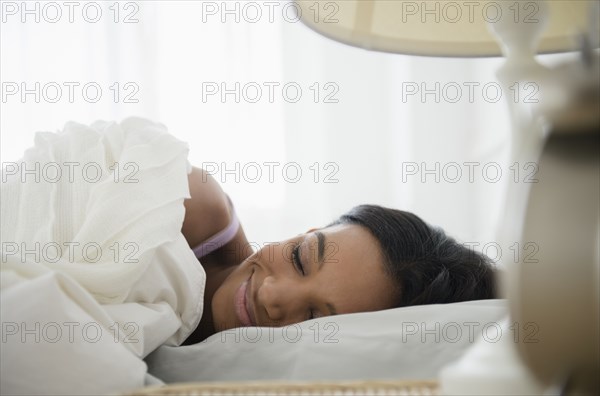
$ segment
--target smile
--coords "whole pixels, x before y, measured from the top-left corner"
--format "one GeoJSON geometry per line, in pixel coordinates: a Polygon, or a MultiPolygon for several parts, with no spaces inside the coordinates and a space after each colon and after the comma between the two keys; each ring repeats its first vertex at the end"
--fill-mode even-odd
{"type": "Polygon", "coordinates": [[[251,326],[255,326],[255,322],[252,320],[250,312],[252,312],[249,293],[250,289],[249,285],[251,277],[250,277],[240,285],[235,294],[234,301],[234,305],[236,314],[239,320],[244,327],[251,326]]]}

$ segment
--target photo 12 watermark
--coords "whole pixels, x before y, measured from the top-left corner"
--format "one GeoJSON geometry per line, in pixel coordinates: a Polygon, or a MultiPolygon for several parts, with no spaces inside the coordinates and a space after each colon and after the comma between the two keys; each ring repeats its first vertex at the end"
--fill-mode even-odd
{"type": "Polygon", "coordinates": [[[141,182],[137,177],[140,167],[136,162],[129,162],[123,163],[115,162],[108,166],[100,164],[96,162],[79,162],[75,161],[55,162],[31,162],[20,161],[16,162],[2,162],[2,183],[12,182],[17,181],[21,183],[45,183],[54,184],[63,182],[70,183],[80,182],[94,184],[109,180],[115,183],[124,183],[128,184],[141,182]]]}
{"type": "MultiPolygon", "coordinates": [[[[294,344],[301,341],[306,342],[329,344],[335,344],[340,342],[337,336],[339,329],[338,323],[331,321],[316,321],[308,326],[299,323],[282,326],[269,327],[265,326],[257,327],[252,326],[244,327],[237,327],[219,332],[219,338],[221,343],[268,343],[272,344],[281,342],[294,344]]],[[[202,343],[207,342],[208,338],[202,341],[202,343]]]]}
{"type": "Polygon", "coordinates": [[[497,343],[504,337],[510,337],[514,343],[538,343],[539,325],[534,322],[519,323],[515,321],[503,330],[503,326],[496,322],[464,322],[460,323],[456,322],[416,322],[409,321],[400,323],[402,343],[414,342],[427,343],[452,343],[465,342],[472,343],[480,339],[488,343],[497,343]]]}
{"type": "Polygon", "coordinates": [[[473,252],[480,252],[486,256],[495,264],[512,262],[513,263],[523,263],[525,264],[538,263],[539,259],[536,257],[540,249],[538,243],[532,241],[518,242],[513,242],[509,244],[501,244],[495,241],[491,241],[487,242],[464,242],[461,244],[473,252]]]}
{"type": "Polygon", "coordinates": [[[319,2],[315,1],[304,10],[298,4],[288,1],[202,1],[201,19],[202,23],[218,22],[221,23],[247,23],[251,24],[260,23],[270,23],[281,22],[294,24],[299,22],[303,17],[308,18],[316,23],[326,23],[328,24],[339,23],[337,16],[341,7],[335,2],[319,2]]]}
{"type": "Polygon", "coordinates": [[[22,263],[31,262],[48,264],[59,263],[88,263],[109,262],[127,264],[134,264],[139,262],[138,255],[140,249],[138,243],[132,242],[122,242],[116,241],[108,246],[104,246],[97,242],[92,241],[84,242],[74,241],[54,242],[24,242],[2,241],[1,246],[1,255],[2,263],[6,263],[9,257],[16,258],[22,263]]]}
{"type": "MultiPolygon", "coordinates": [[[[272,262],[280,258],[289,263],[295,263],[294,252],[298,247],[298,242],[294,241],[280,242],[259,242],[231,243],[224,246],[214,242],[209,241],[199,246],[195,251],[197,256],[201,257],[217,248],[222,248],[221,253],[222,257],[230,257],[239,258],[251,260],[272,262]]],[[[317,243],[308,243],[303,246],[302,252],[304,257],[310,261],[317,261],[322,260],[323,263],[338,263],[337,255],[340,250],[339,245],[335,241],[326,240],[321,248],[317,243]]]]}
{"type": "Polygon", "coordinates": [[[34,344],[46,343],[55,344],[60,342],[73,343],[85,342],[94,344],[98,342],[108,333],[111,339],[116,343],[136,343],[140,342],[139,337],[140,326],[135,322],[127,322],[123,323],[113,322],[107,328],[96,322],[91,321],[83,323],[74,321],[64,322],[41,322],[37,321],[32,323],[21,322],[3,321],[1,325],[1,339],[3,344],[10,343],[36,343],[34,344]]]}
{"type": "Polygon", "coordinates": [[[403,162],[401,165],[401,183],[413,182],[428,183],[444,183],[453,184],[461,182],[472,183],[484,183],[493,184],[501,182],[508,179],[511,183],[522,183],[526,184],[535,183],[539,181],[536,177],[539,170],[539,165],[535,162],[524,162],[526,163],[515,162],[504,168],[499,162],[478,162],[474,161],[468,162],[458,162],[454,161],[446,162],[436,162],[431,163],[423,162],[403,162]]]}
{"type": "Polygon", "coordinates": [[[293,81],[281,82],[274,81],[248,82],[212,82],[202,82],[201,95],[202,103],[297,103],[303,101],[318,103],[334,104],[339,103],[339,99],[336,95],[340,92],[340,86],[335,82],[322,82],[301,83],[293,81]]]}
{"type": "Polygon", "coordinates": [[[508,86],[508,92],[502,89],[502,85],[495,81],[487,82],[465,81],[458,82],[454,81],[434,81],[422,82],[411,81],[401,83],[401,91],[402,103],[448,103],[452,104],[459,103],[498,103],[503,97],[508,96],[508,99],[515,103],[534,104],[538,103],[539,85],[535,82],[514,82],[508,86]]]}
{"type": "Polygon", "coordinates": [[[3,103],[40,103],[44,104],[67,103],[98,103],[102,100],[114,103],[127,104],[140,103],[138,95],[140,90],[138,83],[129,81],[123,83],[119,82],[103,83],[92,81],[79,82],[77,81],[48,81],[44,82],[36,81],[27,82],[21,81],[2,81],[0,96],[3,103]]]}
{"type": "Polygon", "coordinates": [[[203,162],[201,166],[205,171],[203,175],[203,182],[207,182],[209,174],[222,183],[232,182],[239,183],[243,182],[252,184],[261,182],[274,183],[282,182],[295,184],[304,180],[316,183],[334,184],[340,182],[338,175],[340,169],[339,164],[333,162],[302,164],[292,161],[288,162],[270,161],[258,163],[260,162],[250,162],[237,162],[231,163],[203,162]]]}
{"type": "Polygon", "coordinates": [[[140,2],[128,1],[1,1],[0,6],[0,20],[3,24],[10,23],[43,23],[50,24],[67,23],[71,24],[81,22],[95,24],[104,21],[109,21],[113,23],[135,24],[140,22],[140,2]]]}
{"type": "Polygon", "coordinates": [[[494,24],[506,20],[516,23],[539,23],[538,17],[540,10],[539,4],[533,1],[524,2],[511,0],[491,1],[440,1],[427,0],[423,1],[401,1],[400,13],[397,17],[398,23],[412,24],[417,23],[443,23],[460,28],[460,24],[467,23],[481,23],[494,24]]]}

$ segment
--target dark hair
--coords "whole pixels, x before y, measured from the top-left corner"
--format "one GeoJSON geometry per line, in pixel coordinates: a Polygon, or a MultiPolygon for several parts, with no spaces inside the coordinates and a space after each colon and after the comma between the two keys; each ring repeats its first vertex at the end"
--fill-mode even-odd
{"type": "Polygon", "coordinates": [[[396,307],[445,303],[495,298],[495,275],[491,259],[459,243],[445,234],[442,229],[430,226],[413,213],[372,205],[360,205],[352,209],[330,225],[345,224],[355,224],[366,228],[378,241],[384,257],[385,270],[396,283],[399,297],[396,307]]]}

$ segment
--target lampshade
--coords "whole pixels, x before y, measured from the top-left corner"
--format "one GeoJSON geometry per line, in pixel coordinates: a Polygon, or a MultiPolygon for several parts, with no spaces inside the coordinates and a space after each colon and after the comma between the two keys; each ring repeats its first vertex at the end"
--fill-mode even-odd
{"type": "Polygon", "coordinates": [[[296,0],[297,8],[301,13],[301,20],[312,29],[335,40],[365,49],[414,55],[462,57],[501,56],[502,50],[487,26],[506,20],[535,24],[545,19],[540,17],[542,13],[549,12],[549,18],[539,42],[537,53],[561,52],[578,49],[574,36],[586,30],[590,17],[591,4],[598,0],[572,0],[526,1],[520,0],[470,1],[428,0],[413,1],[393,0],[296,0]]]}

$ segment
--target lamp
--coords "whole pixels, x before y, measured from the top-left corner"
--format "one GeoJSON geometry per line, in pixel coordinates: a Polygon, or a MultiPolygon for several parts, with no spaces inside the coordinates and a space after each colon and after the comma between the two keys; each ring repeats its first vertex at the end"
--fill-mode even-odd
{"type": "Polygon", "coordinates": [[[370,50],[425,56],[476,57],[502,55],[501,47],[487,26],[491,24],[513,23],[523,26],[543,23],[547,13],[561,17],[551,19],[540,40],[538,52],[543,53],[562,52],[576,49],[570,39],[572,34],[587,29],[589,0],[550,1],[546,2],[517,0],[483,1],[438,1],[352,0],[333,1],[297,0],[303,23],[319,33],[340,42],[370,50]]]}
{"type": "MultiPolygon", "coordinates": [[[[535,82],[546,77],[548,70],[537,62],[534,57],[538,53],[553,53],[579,50],[579,46],[574,37],[588,30],[590,25],[598,23],[598,5],[596,0],[560,0],[542,1],[538,0],[462,1],[436,0],[415,1],[393,0],[296,0],[297,8],[303,23],[322,35],[347,44],[370,50],[425,56],[478,57],[505,55],[507,61],[497,72],[503,91],[508,93],[510,85],[520,81],[535,82]]],[[[532,130],[512,101],[508,100],[512,124],[512,161],[524,160],[521,154],[531,157],[541,145],[540,136],[522,129],[532,130]]],[[[595,49],[598,45],[598,36],[593,34],[589,45],[595,49]]]]}
{"type": "MultiPolygon", "coordinates": [[[[299,17],[311,29],[334,40],[369,50],[426,56],[479,57],[505,55],[506,61],[496,74],[505,91],[516,81],[537,82],[541,99],[538,105],[517,104],[508,99],[511,122],[511,162],[539,162],[538,183],[533,185],[509,184],[505,205],[506,217],[497,234],[501,242],[520,242],[524,237],[539,245],[539,263],[505,263],[507,269],[504,290],[509,301],[511,319],[521,324],[530,322],[539,325],[539,343],[515,343],[520,357],[543,386],[559,385],[564,393],[599,394],[598,374],[600,361],[598,349],[600,238],[600,59],[595,51],[599,44],[600,2],[593,0],[546,1],[532,0],[465,1],[323,0],[295,0],[299,17]],[[535,54],[573,51],[580,50],[580,59],[555,69],[546,68],[536,61],[535,54]]],[[[476,393],[484,393],[486,389],[478,389],[476,393]]]]}

